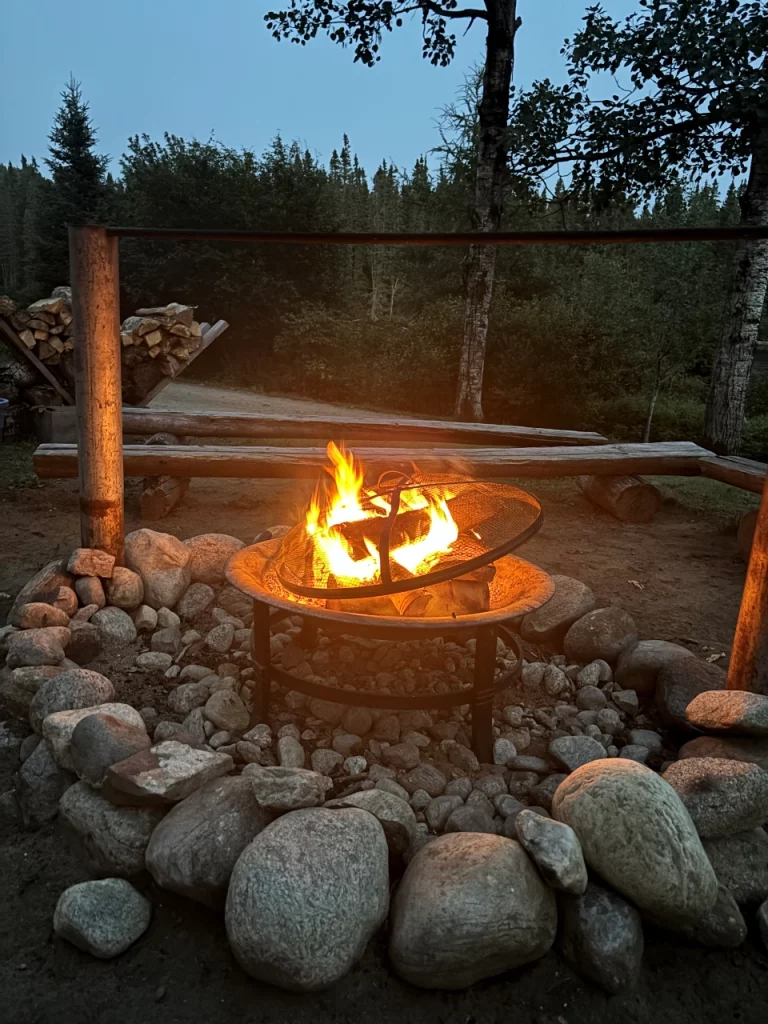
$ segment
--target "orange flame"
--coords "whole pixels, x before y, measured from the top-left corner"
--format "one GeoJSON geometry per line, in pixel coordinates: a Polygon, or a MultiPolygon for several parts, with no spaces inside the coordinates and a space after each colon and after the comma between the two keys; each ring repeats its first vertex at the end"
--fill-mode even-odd
{"type": "MultiPolygon", "coordinates": [[[[333,480],[326,505],[321,505],[320,494],[315,491],[306,514],[306,532],[314,541],[314,573],[325,579],[332,573],[338,586],[353,586],[362,582],[377,581],[380,575],[379,556],[376,541],[367,535],[362,538],[368,555],[356,558],[351,544],[339,528],[346,524],[387,517],[392,507],[385,497],[365,490],[363,469],[352,454],[330,442],[327,451],[333,468],[327,468],[333,480]]],[[[460,532],[446,504],[454,495],[447,491],[432,496],[415,489],[401,491],[400,508],[405,511],[426,510],[429,517],[429,527],[426,533],[407,540],[390,551],[391,559],[414,576],[429,572],[442,555],[449,553],[460,532]]]]}

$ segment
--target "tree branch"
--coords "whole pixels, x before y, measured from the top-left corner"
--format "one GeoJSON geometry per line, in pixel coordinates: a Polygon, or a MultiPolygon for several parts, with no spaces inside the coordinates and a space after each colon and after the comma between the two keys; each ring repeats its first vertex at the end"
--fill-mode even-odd
{"type": "Polygon", "coordinates": [[[469,9],[447,10],[441,7],[432,0],[424,0],[413,7],[404,9],[403,13],[408,13],[412,11],[427,9],[432,13],[440,17],[457,19],[466,18],[476,19],[477,17],[488,21],[488,15],[486,11],[479,9],[469,9]]]}

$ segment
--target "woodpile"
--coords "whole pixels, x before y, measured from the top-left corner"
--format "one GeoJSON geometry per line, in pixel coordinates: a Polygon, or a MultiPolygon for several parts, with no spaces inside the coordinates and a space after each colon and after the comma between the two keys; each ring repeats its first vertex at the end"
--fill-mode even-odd
{"type": "Polygon", "coordinates": [[[136,402],[154,387],[161,377],[176,377],[194,357],[203,344],[201,324],[195,320],[195,307],[172,302],[163,307],[142,308],[123,322],[120,329],[123,375],[123,396],[125,401],[136,402]]]}
{"type": "Polygon", "coordinates": [[[19,308],[7,297],[3,296],[0,300],[0,316],[4,316],[17,332],[19,337],[29,350],[33,351],[42,362],[49,366],[59,365],[64,357],[73,350],[73,321],[71,309],[71,290],[65,286],[55,288],[51,297],[36,301],[25,309],[19,308]]]}

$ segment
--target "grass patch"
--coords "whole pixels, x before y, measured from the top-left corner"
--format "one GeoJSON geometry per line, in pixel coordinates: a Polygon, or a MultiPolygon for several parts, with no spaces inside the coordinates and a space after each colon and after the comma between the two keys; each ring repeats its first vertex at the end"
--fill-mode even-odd
{"type": "Polygon", "coordinates": [[[8,442],[0,444],[0,490],[8,490],[28,487],[43,486],[37,477],[34,470],[32,456],[37,446],[36,442],[21,441],[23,442],[8,442]]]}

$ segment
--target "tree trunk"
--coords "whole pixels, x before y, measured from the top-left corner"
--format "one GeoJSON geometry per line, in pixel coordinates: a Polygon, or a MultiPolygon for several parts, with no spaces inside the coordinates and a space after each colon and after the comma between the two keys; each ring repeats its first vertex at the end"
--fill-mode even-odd
{"type": "MultiPolygon", "coordinates": [[[[705,420],[705,445],[719,454],[736,455],[740,447],[749,381],[768,282],[768,240],[745,240],[738,243],[732,266],[731,284],[717,351],[712,368],[705,420]]],[[[741,224],[768,226],[768,125],[764,124],[754,146],[746,191],[741,199],[741,224]]]]}
{"type": "MultiPolygon", "coordinates": [[[[488,19],[487,47],[481,100],[478,108],[479,134],[473,216],[473,228],[478,231],[498,230],[501,223],[508,151],[506,138],[509,110],[509,98],[514,56],[514,37],[519,23],[516,19],[516,0],[495,0],[487,3],[488,19]]],[[[496,253],[495,246],[472,246],[469,253],[466,278],[466,300],[463,339],[455,406],[455,419],[483,420],[482,391],[489,311],[493,287],[496,253]]]]}
{"type": "Polygon", "coordinates": [[[646,421],[642,440],[647,444],[650,440],[650,435],[655,408],[659,392],[660,385],[657,383],[650,399],[646,421]]]}

